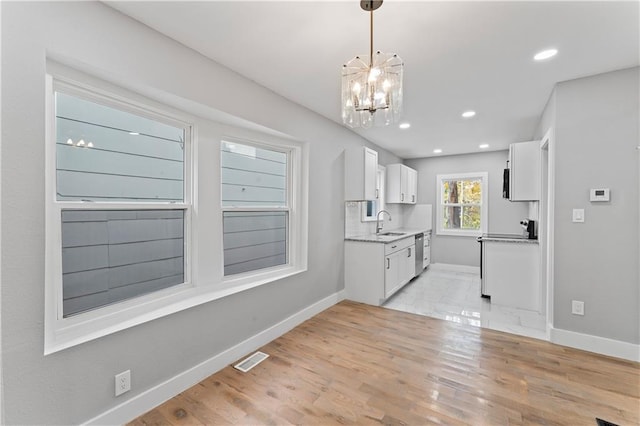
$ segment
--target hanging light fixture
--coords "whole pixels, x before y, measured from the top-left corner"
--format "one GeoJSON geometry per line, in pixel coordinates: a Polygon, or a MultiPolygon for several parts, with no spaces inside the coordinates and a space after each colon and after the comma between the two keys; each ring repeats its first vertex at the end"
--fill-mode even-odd
{"type": "Polygon", "coordinates": [[[394,54],[373,51],[373,11],[381,6],[383,0],[361,0],[360,5],[363,10],[370,12],[370,51],[368,57],[357,56],[342,66],[342,113],[343,123],[353,128],[359,127],[368,128],[374,125],[388,125],[398,121],[402,113],[403,91],[403,62],[401,58],[394,54]]]}

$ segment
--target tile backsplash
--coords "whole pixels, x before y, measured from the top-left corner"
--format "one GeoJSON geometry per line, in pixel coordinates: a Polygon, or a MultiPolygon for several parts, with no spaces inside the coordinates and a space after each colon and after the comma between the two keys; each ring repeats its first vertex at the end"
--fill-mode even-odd
{"type": "MultiPolygon", "coordinates": [[[[345,203],[345,238],[361,235],[365,235],[375,233],[376,221],[362,221],[362,209],[365,208],[365,202],[349,201],[345,203]]],[[[385,230],[392,230],[402,227],[402,217],[400,205],[392,204],[387,204],[384,209],[389,212],[392,220],[389,222],[389,215],[383,215],[384,219],[383,224],[385,230]]]]}

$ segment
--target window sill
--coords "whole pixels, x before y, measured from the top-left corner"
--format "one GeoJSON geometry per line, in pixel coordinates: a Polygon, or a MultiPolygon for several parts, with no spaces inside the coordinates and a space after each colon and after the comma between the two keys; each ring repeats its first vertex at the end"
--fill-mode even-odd
{"type": "Polygon", "coordinates": [[[484,231],[466,231],[462,230],[458,231],[450,230],[437,230],[436,235],[446,236],[467,237],[477,237],[482,236],[482,235],[484,231]]]}
{"type": "Polygon", "coordinates": [[[214,282],[202,283],[196,286],[188,284],[184,284],[171,289],[143,296],[61,320],[50,319],[45,325],[45,336],[44,355],[50,354],[169,315],[266,284],[299,274],[307,270],[306,266],[286,266],[266,271],[259,274],[255,273],[245,276],[214,282]]]}

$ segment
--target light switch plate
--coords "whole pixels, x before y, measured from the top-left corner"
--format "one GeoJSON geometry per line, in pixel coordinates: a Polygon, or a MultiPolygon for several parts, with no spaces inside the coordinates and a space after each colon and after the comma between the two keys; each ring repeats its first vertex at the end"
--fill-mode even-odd
{"type": "Polygon", "coordinates": [[[573,209],[572,221],[575,223],[582,223],[586,220],[585,219],[584,209],[573,209]]]}

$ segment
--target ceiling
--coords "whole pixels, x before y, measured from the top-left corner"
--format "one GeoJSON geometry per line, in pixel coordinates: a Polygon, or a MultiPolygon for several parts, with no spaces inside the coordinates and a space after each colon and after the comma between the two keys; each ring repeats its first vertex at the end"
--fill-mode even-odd
{"type": "MultiPolygon", "coordinates": [[[[434,149],[442,149],[442,155],[478,152],[480,144],[489,144],[488,150],[506,149],[509,143],[531,139],[540,116],[555,83],[600,73],[640,65],[640,2],[588,1],[439,2],[388,0],[374,13],[374,49],[398,54],[404,61],[404,120],[412,125],[404,131],[396,125],[354,131],[365,138],[405,159],[434,156],[434,149]],[[546,48],[555,48],[560,52],[554,58],[539,62],[533,60],[534,54],[546,48]],[[475,118],[463,119],[460,114],[467,110],[477,111],[475,118]]],[[[190,2],[176,1],[106,2],[112,7],[287,98],[340,124],[341,65],[357,54],[367,55],[369,47],[369,15],[360,8],[358,1],[228,1],[190,2]]]]}

